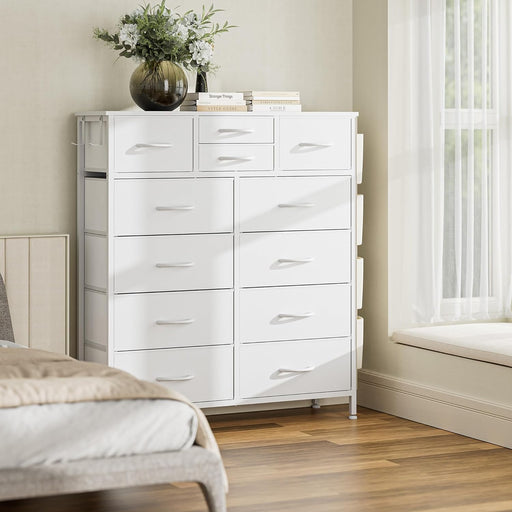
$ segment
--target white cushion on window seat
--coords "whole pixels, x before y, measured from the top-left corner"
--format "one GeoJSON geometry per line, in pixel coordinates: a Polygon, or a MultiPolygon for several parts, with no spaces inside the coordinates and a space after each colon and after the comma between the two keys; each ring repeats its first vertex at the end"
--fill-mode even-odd
{"type": "Polygon", "coordinates": [[[392,340],[398,343],[458,356],[512,367],[512,323],[477,323],[444,325],[412,328],[395,331],[392,336],[392,340]]]}

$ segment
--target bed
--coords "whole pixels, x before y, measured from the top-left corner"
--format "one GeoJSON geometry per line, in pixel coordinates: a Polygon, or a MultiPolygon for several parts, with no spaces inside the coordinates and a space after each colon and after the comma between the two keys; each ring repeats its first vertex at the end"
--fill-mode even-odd
{"type": "Polygon", "coordinates": [[[126,373],[100,364],[81,362],[64,355],[39,350],[20,348],[15,344],[3,280],[0,275],[0,395],[0,500],[92,491],[134,486],[186,481],[196,482],[200,485],[210,512],[225,512],[226,474],[215,439],[202,412],[180,395],[156,384],[141,381],[126,373]]]}

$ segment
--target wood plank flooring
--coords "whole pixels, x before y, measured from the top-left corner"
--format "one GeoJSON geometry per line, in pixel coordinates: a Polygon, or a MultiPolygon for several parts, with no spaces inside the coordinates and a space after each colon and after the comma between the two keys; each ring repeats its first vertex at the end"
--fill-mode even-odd
{"type": "MultiPolygon", "coordinates": [[[[499,512],[512,511],[512,450],[503,448],[366,409],[360,409],[358,421],[347,420],[347,406],[329,406],[319,410],[301,409],[217,416],[209,418],[222,452],[230,482],[228,512],[499,512]]],[[[196,484],[185,483],[5,502],[0,503],[0,512],[205,512],[206,505],[196,484]]]]}

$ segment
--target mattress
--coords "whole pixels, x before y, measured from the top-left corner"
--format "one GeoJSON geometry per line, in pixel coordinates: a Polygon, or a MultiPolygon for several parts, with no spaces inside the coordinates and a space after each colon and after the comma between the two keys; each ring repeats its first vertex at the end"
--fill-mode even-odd
{"type": "Polygon", "coordinates": [[[182,450],[191,446],[196,436],[198,421],[196,413],[190,406],[179,401],[160,399],[137,399],[112,401],[65,403],[20,406],[0,409],[0,468],[23,467],[92,458],[116,457],[130,455],[182,450]]]}

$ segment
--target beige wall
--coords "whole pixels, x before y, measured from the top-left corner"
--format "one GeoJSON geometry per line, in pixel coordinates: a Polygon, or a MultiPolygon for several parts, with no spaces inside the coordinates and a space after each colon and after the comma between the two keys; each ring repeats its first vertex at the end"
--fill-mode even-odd
{"type": "MultiPolygon", "coordinates": [[[[71,233],[71,247],[75,245],[75,149],[71,144],[75,139],[74,111],[120,109],[132,105],[128,90],[128,79],[136,63],[126,59],[116,60],[115,52],[91,37],[93,27],[112,28],[121,15],[134,9],[142,2],[135,0],[1,0],[0,7],[1,30],[0,37],[2,78],[0,82],[1,113],[0,124],[0,234],[71,233]]],[[[225,17],[239,27],[219,37],[216,47],[216,61],[220,68],[216,76],[210,78],[210,89],[236,90],[247,89],[292,89],[301,91],[304,110],[352,110],[352,0],[218,0],[215,6],[226,10],[225,17]]],[[[180,11],[200,8],[205,1],[183,0],[168,5],[181,5],[180,11]]],[[[72,250],[72,298],[74,292],[75,254],[72,250]]],[[[74,341],[75,308],[72,303],[72,345],[74,341]]]]}
{"type": "Polygon", "coordinates": [[[364,277],[363,309],[360,313],[365,319],[364,368],[381,369],[388,358],[388,293],[387,270],[387,189],[388,184],[387,153],[388,96],[387,77],[387,0],[355,0],[353,10],[353,91],[353,109],[360,112],[359,123],[359,131],[365,134],[364,163],[363,183],[359,190],[365,195],[364,228],[364,238],[359,254],[365,258],[364,277]]]}

